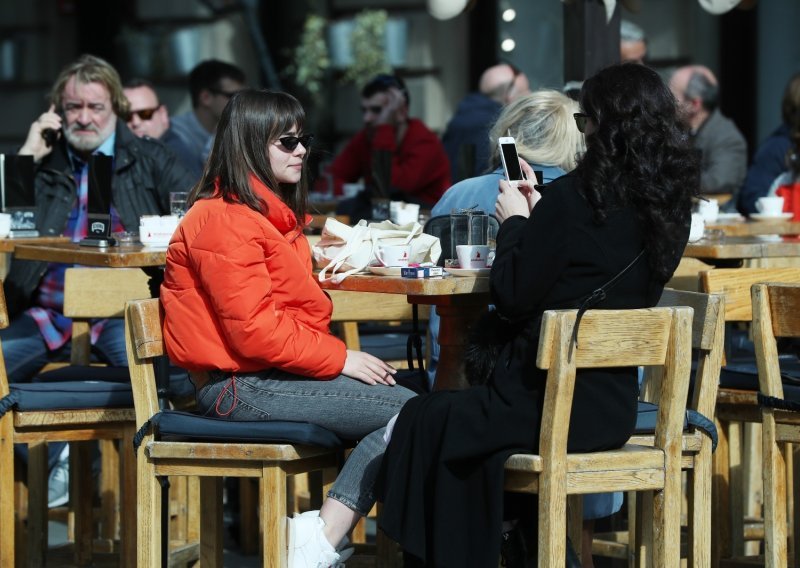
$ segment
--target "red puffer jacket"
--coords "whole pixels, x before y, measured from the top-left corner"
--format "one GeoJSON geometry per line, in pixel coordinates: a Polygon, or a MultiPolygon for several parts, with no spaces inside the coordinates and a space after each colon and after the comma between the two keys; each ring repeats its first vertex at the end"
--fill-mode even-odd
{"type": "Polygon", "coordinates": [[[169,245],[164,282],[161,288],[161,300],[165,311],[164,338],[168,355],[174,363],[189,370],[257,371],[275,367],[310,378],[331,379],[341,374],[346,356],[345,344],[329,332],[332,303],[313,277],[309,245],[291,210],[270,190],[253,178],[251,182],[254,190],[268,205],[268,215],[261,214],[244,205],[228,203],[220,198],[198,200],[182,220],[169,245]]]}

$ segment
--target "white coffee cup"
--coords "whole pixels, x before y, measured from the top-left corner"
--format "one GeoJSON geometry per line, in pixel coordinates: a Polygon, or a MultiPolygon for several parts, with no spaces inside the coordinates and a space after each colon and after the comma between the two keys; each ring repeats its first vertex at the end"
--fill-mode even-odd
{"type": "Polygon", "coordinates": [[[717,220],[719,213],[719,204],[717,199],[709,199],[707,200],[699,200],[697,207],[697,211],[703,218],[705,222],[712,223],[717,220]]]}
{"type": "Polygon", "coordinates": [[[11,214],[7,213],[0,213],[0,238],[6,237],[10,234],[11,228],[11,214]]]}
{"type": "Polygon", "coordinates": [[[416,222],[419,220],[419,212],[420,206],[417,204],[407,203],[400,201],[392,201],[390,204],[390,220],[397,225],[403,225],[416,222]]]}
{"type": "Polygon", "coordinates": [[[784,197],[774,196],[770,196],[768,197],[760,197],[756,202],[756,208],[762,215],[775,217],[780,216],[783,211],[784,201],[784,197]]]}
{"type": "Polygon", "coordinates": [[[383,266],[388,267],[409,267],[410,247],[407,245],[381,245],[376,252],[376,256],[383,266]]]}
{"type": "Polygon", "coordinates": [[[693,242],[698,241],[703,238],[705,230],[705,225],[704,220],[701,214],[697,213],[693,213],[691,217],[691,224],[689,238],[689,242],[693,242]]]}
{"type": "Polygon", "coordinates": [[[487,264],[489,249],[488,245],[457,245],[456,250],[460,268],[465,269],[475,269],[486,268],[487,264]]]}

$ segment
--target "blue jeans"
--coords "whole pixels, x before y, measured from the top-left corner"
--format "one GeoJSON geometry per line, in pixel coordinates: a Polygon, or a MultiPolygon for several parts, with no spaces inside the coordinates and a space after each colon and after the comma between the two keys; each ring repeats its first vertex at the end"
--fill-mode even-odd
{"type": "MultiPolygon", "coordinates": [[[[11,322],[8,328],[0,330],[0,341],[2,341],[2,350],[10,383],[29,382],[47,363],[57,361],[68,361],[71,351],[69,342],[59,349],[54,351],[49,350],[34,319],[25,314],[23,314],[11,322]]],[[[107,320],[97,342],[92,346],[93,354],[100,360],[115,366],[127,366],[124,332],[124,320],[120,318],[107,320]]]]}
{"type": "Polygon", "coordinates": [[[330,381],[316,380],[273,369],[261,372],[238,375],[233,380],[228,373],[210,372],[211,381],[197,391],[198,409],[205,415],[226,417],[232,420],[252,421],[257,420],[283,420],[306,421],[326,428],[345,439],[359,440],[343,467],[328,495],[362,515],[366,515],[375,503],[374,488],[386,444],[383,439],[385,425],[415,393],[400,386],[369,385],[342,375],[330,381]]]}

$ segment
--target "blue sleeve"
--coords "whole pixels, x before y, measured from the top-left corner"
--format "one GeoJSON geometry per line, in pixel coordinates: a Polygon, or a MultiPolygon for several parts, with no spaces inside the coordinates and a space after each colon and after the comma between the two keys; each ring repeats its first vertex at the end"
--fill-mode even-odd
{"type": "Polygon", "coordinates": [[[746,214],[756,213],[755,204],[758,198],[766,195],[773,181],[786,169],[785,162],[786,153],[790,146],[790,142],[788,138],[781,136],[771,136],[760,146],[748,171],[739,198],[738,208],[741,213],[746,214]]]}

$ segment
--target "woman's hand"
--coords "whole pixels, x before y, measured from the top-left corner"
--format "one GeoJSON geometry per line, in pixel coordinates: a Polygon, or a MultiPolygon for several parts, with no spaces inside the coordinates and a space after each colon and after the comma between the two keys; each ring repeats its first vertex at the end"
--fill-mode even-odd
{"type": "Polygon", "coordinates": [[[533,170],[527,162],[520,158],[519,162],[526,179],[518,182],[518,187],[514,188],[505,180],[500,180],[499,185],[500,192],[497,198],[495,215],[501,223],[511,216],[520,215],[525,217],[529,217],[532,210],[541,197],[541,195],[535,188],[536,178],[533,170]]]}
{"type": "Polygon", "coordinates": [[[396,385],[393,376],[397,370],[376,357],[364,352],[351,350],[347,350],[346,359],[342,374],[370,385],[380,384],[391,385],[396,385]]]}

